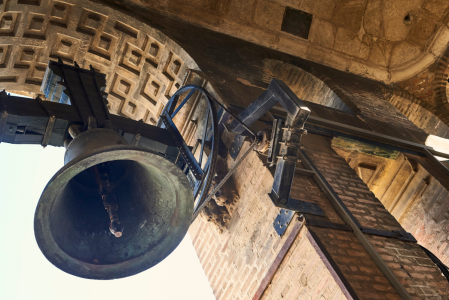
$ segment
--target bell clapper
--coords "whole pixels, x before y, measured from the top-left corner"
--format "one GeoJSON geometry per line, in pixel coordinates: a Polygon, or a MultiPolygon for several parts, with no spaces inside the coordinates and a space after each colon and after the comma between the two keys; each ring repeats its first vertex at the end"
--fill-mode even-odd
{"type": "Polygon", "coordinates": [[[103,201],[103,204],[109,215],[110,220],[109,229],[112,234],[117,237],[121,237],[123,233],[124,225],[120,221],[117,214],[118,207],[113,191],[114,187],[110,185],[109,178],[109,172],[108,163],[101,163],[103,164],[94,166],[95,171],[100,194],[103,201]]]}

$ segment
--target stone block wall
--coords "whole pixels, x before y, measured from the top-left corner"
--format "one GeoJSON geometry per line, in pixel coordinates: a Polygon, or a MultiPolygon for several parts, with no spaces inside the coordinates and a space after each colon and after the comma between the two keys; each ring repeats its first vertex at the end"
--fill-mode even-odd
{"type": "Polygon", "coordinates": [[[429,61],[436,60],[444,51],[448,41],[447,28],[447,4],[444,0],[428,1],[409,1],[405,0],[373,1],[304,0],[300,1],[276,0],[233,0],[219,1],[215,0],[165,1],[148,1],[144,2],[133,0],[133,4],[141,5],[142,10],[155,11],[162,15],[173,15],[182,20],[199,26],[288,54],[293,55],[336,68],[385,82],[396,82],[427,66],[429,61]],[[286,11],[294,9],[302,11],[313,16],[310,25],[310,29],[302,36],[284,30],[286,11]]]}

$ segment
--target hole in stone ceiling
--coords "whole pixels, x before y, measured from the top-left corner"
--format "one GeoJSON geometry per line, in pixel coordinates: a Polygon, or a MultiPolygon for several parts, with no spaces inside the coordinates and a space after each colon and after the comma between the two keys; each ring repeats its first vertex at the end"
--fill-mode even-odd
{"type": "Polygon", "coordinates": [[[306,12],[288,7],[286,7],[281,27],[281,31],[283,31],[305,39],[307,39],[311,25],[313,15],[306,12]]]}
{"type": "Polygon", "coordinates": [[[411,12],[409,12],[404,18],[404,23],[408,25],[410,25],[412,21],[413,17],[411,14],[411,12]]]}

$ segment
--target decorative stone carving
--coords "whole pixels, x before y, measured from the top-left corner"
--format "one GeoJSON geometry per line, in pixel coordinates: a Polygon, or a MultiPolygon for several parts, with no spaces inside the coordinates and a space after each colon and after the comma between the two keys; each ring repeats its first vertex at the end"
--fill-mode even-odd
{"type": "Polygon", "coordinates": [[[168,99],[181,85],[187,69],[198,69],[197,65],[183,49],[158,31],[126,15],[104,6],[85,0],[69,0],[65,1],[47,0],[36,1],[7,0],[0,2],[0,90],[40,93],[40,87],[48,61],[60,58],[66,63],[72,64],[76,61],[83,69],[91,66],[96,70],[106,74],[109,108],[112,113],[154,124],[168,99]]]}
{"type": "MultiPolygon", "coordinates": [[[[201,215],[209,222],[214,224],[219,232],[222,233],[232,217],[239,198],[235,185],[232,180],[229,179],[214,196],[204,208],[201,212],[201,215]]],[[[216,173],[214,177],[210,191],[213,191],[215,188],[222,180],[226,176],[227,172],[223,159],[218,158],[216,169],[216,173]]]]}
{"type": "Polygon", "coordinates": [[[214,224],[219,232],[222,233],[230,219],[229,214],[226,208],[227,207],[217,205],[215,201],[215,199],[211,199],[207,205],[202,209],[200,214],[205,220],[214,224]]]}

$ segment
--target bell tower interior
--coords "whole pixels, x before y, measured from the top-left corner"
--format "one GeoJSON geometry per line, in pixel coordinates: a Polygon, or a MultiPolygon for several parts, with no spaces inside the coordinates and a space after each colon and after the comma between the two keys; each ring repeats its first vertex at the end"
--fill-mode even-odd
{"type": "Polygon", "coordinates": [[[83,278],[108,279],[125,277],[146,270],[170,254],[187,231],[217,300],[344,299],[449,299],[449,3],[445,0],[187,0],[142,1],[70,0],[4,0],[0,4],[0,143],[28,143],[66,147],[68,153],[81,137],[100,132],[97,136],[87,139],[45,189],[36,212],[35,227],[37,243],[47,259],[63,271],[83,278]],[[90,202],[91,189],[103,201],[113,189],[118,202],[90,202]],[[115,232],[108,224],[128,219],[134,220],[115,232]],[[110,172],[97,172],[102,163],[110,162],[110,172]],[[76,89],[69,71],[81,75],[76,89]],[[107,143],[88,149],[110,135],[107,143]],[[31,97],[9,96],[8,92],[31,97]],[[101,211],[102,219],[94,217],[101,211]]]}

